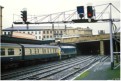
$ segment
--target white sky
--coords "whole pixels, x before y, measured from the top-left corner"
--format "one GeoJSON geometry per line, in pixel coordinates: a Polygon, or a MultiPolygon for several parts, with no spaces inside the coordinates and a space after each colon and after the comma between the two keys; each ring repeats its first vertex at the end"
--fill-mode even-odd
{"type": "MultiPolygon", "coordinates": [[[[4,7],[3,10],[3,28],[6,28],[11,26],[13,21],[13,14],[18,14],[18,15],[22,14],[20,12],[23,8],[27,8],[28,14],[34,15],[38,15],[49,14],[59,12],[71,10],[76,9],[77,6],[83,6],[81,5],[85,6],[89,3],[91,3],[95,6],[96,5],[102,4],[113,3],[119,10],[120,8],[120,0],[0,0],[0,5],[4,7]]],[[[85,27],[89,26],[92,30],[93,28],[93,34],[97,34],[98,32],[98,30],[105,30],[107,34],[108,32],[109,34],[109,23],[100,23],[96,24],[73,24],[75,25],[71,24],[67,24],[67,26],[72,26],[85,27]]],[[[119,18],[119,14],[116,10],[114,11],[113,12],[114,18],[119,18]]],[[[98,12],[101,11],[103,10],[100,10],[105,8],[106,7],[102,8],[101,7],[96,9],[98,9],[98,12]]],[[[118,23],[116,23],[117,27],[118,27],[121,25],[118,23]]]]}

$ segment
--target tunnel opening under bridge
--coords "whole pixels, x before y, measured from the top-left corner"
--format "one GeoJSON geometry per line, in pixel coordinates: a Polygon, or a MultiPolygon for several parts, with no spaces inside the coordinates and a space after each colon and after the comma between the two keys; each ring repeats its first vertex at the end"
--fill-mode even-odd
{"type": "Polygon", "coordinates": [[[79,55],[109,55],[110,53],[110,44],[109,40],[103,40],[101,44],[101,41],[94,41],[82,42],[76,43],[77,53],[79,55]]]}

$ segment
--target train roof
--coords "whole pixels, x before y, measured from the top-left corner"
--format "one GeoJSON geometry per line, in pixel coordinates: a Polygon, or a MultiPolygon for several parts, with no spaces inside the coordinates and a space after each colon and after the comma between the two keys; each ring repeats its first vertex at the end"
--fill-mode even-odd
{"type": "Polygon", "coordinates": [[[61,46],[61,48],[75,48],[75,46],[61,46]]]}
{"type": "MultiPolygon", "coordinates": [[[[1,47],[18,47],[19,48],[23,46],[26,48],[34,48],[38,47],[43,48],[59,48],[59,46],[45,45],[41,45],[31,44],[21,44],[9,43],[1,43],[1,47]]],[[[75,48],[75,46],[60,46],[62,48],[75,48]]]]}
{"type": "Polygon", "coordinates": [[[58,46],[45,45],[41,45],[29,44],[20,44],[22,45],[26,48],[34,48],[38,47],[43,48],[58,48],[58,46]]]}
{"type": "Polygon", "coordinates": [[[20,48],[21,46],[19,44],[9,43],[1,43],[1,47],[16,47],[20,48]]]}

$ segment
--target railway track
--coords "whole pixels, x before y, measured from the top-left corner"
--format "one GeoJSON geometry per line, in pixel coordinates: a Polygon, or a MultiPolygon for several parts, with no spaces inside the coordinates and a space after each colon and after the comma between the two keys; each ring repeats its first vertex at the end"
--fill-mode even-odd
{"type": "Polygon", "coordinates": [[[48,68],[42,70],[39,70],[39,71],[38,70],[33,72],[32,70],[30,74],[24,75],[24,76],[16,77],[16,78],[11,78],[11,79],[14,79],[14,80],[19,79],[19,80],[26,80],[26,79],[30,79],[31,80],[31,79],[39,79],[41,77],[36,75],[41,75],[42,74],[42,77],[41,78],[44,78],[43,76],[47,76],[47,75],[50,75],[51,73],[57,69],[61,68],[61,67],[64,67],[70,65],[73,63],[77,62],[78,60],[82,61],[82,60],[84,60],[91,57],[87,57],[82,59],[82,58],[77,59],[73,61],[67,62],[66,63],[63,63],[58,65],[55,65],[54,66],[50,68],[49,66],[48,68]],[[47,73],[45,74],[45,73],[47,73]],[[38,77],[39,77],[39,78],[38,77]]]}
{"type": "Polygon", "coordinates": [[[33,80],[31,79],[38,80],[42,79],[48,80],[46,79],[52,80],[50,79],[57,80],[62,80],[67,79],[67,78],[75,73],[76,73],[81,70],[82,70],[97,60],[100,60],[98,59],[100,58],[96,59],[98,58],[94,56],[80,56],[82,57],[77,57],[72,59],[64,60],[65,61],[55,62],[51,63],[34,67],[17,71],[15,72],[8,73],[1,75],[2,80],[33,80]],[[75,70],[71,68],[73,67],[77,66],[81,67],[75,70]],[[57,78],[58,75],[61,76],[57,78]],[[64,74],[65,74],[67,75],[65,76],[64,74]],[[63,72],[67,72],[65,73],[63,72]],[[63,74],[64,76],[62,76],[63,74]]]}
{"type": "MultiPolygon", "coordinates": [[[[81,61],[75,62],[76,63],[69,65],[64,66],[66,65],[63,66],[65,67],[61,66],[63,67],[59,67],[48,72],[43,72],[41,75],[40,73],[30,77],[31,78],[32,77],[36,77],[36,80],[39,80],[47,77],[55,74],[66,70],[72,68],[72,67],[83,63],[87,61],[82,60],[84,61],[79,62],[81,61]]],[[[87,60],[93,59],[91,58],[87,60]]],[[[86,59],[85,58],[85,60],[86,60],[86,59]]]]}
{"type": "Polygon", "coordinates": [[[90,62],[83,66],[74,71],[70,72],[65,76],[62,77],[58,80],[67,80],[72,76],[80,71],[81,71],[87,68],[92,64],[97,61],[95,60],[91,60],[90,62]]]}
{"type": "MultiPolygon", "coordinates": [[[[80,59],[84,59],[81,57],[77,57],[77,58],[69,59],[65,61],[65,60],[57,62],[53,62],[48,64],[33,66],[35,67],[31,66],[33,67],[24,68],[17,70],[7,73],[5,73],[1,75],[2,80],[8,79],[19,76],[26,74],[30,74],[28,73],[34,72],[45,69],[53,67],[67,63],[71,62],[72,61],[77,61],[75,60],[79,58],[80,59]]],[[[85,55],[84,57],[86,57],[85,55]]],[[[89,57],[91,57],[90,55],[89,57]]]]}
{"type": "MultiPolygon", "coordinates": [[[[68,72],[70,73],[68,74],[65,76],[64,76],[58,80],[70,80],[74,77],[76,77],[74,76],[82,72],[86,69],[88,68],[93,64],[99,60],[104,63],[104,61],[108,59],[110,57],[108,56],[104,57],[101,57],[101,59],[97,58],[99,59],[92,60],[84,66],[80,68],[79,69],[72,72],[68,72]]],[[[101,66],[100,65],[100,67],[101,67],[101,66]]]]}
{"type": "MultiPolygon", "coordinates": [[[[78,72],[81,70],[82,70],[88,66],[93,62],[96,60],[92,59],[94,60],[87,59],[89,60],[83,61],[83,62],[78,64],[78,67],[73,66],[66,69],[62,71],[57,73],[58,74],[53,75],[55,74],[50,75],[50,77],[41,78],[43,81],[43,79],[46,80],[52,80],[50,79],[55,80],[65,80],[69,77],[78,72]],[[86,63],[83,63],[84,62],[86,63]]],[[[40,78],[39,77],[39,79],[40,79],[40,78]]]]}

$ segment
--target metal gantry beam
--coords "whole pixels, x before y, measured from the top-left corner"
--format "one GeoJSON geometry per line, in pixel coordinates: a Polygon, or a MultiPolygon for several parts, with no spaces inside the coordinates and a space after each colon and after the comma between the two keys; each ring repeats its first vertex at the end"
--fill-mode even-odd
{"type": "MultiPolygon", "coordinates": [[[[55,13],[44,15],[36,16],[32,16],[28,17],[28,21],[24,24],[52,24],[52,23],[56,24],[60,23],[58,24],[63,23],[61,24],[66,23],[76,23],[72,21],[75,20],[80,20],[80,23],[84,23],[85,20],[85,23],[89,23],[86,18],[87,14],[84,14],[84,18],[82,19],[80,19],[78,14],[75,8],[74,10],[72,10],[61,12],[55,13]]],[[[105,15],[106,12],[105,12],[109,7],[110,6],[114,7],[120,14],[120,12],[115,6],[111,4],[112,5],[108,4],[104,4],[100,5],[93,6],[94,8],[97,7],[107,5],[104,10],[101,11],[103,12],[101,12],[97,15],[97,12],[96,15],[98,16],[93,17],[92,19],[93,19],[98,22],[100,23],[100,21],[107,22],[111,21],[109,20],[111,19],[100,18],[104,15],[105,15]]],[[[22,20],[21,22],[21,17],[20,20],[14,21],[14,24],[23,24],[22,20]]],[[[118,22],[121,20],[119,19],[115,19],[115,18],[111,20],[114,22],[118,22]]],[[[92,21],[92,23],[96,23],[94,22],[92,21]]]]}

